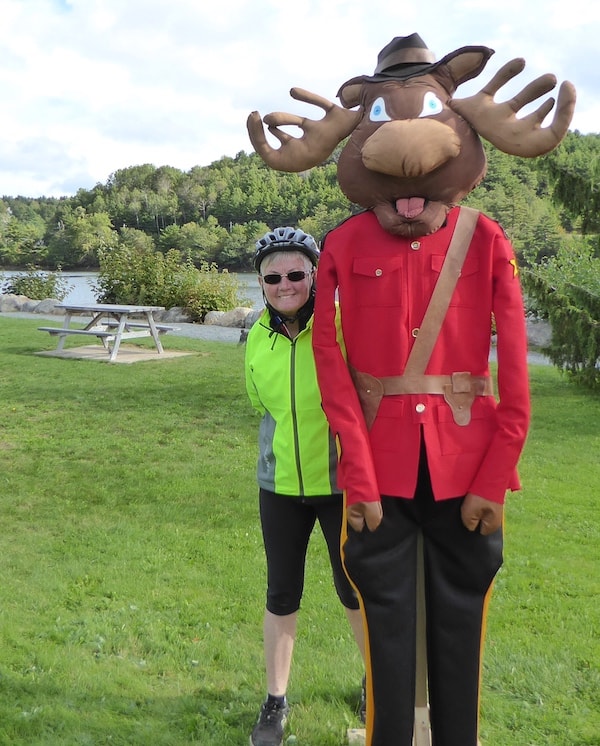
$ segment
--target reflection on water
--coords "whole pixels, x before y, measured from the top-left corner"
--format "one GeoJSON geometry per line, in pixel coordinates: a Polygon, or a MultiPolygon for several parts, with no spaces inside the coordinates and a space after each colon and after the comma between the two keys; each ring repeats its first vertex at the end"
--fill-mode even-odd
{"type": "MultiPolygon", "coordinates": [[[[76,304],[91,304],[96,302],[96,293],[97,289],[95,283],[98,273],[90,271],[66,272],[56,272],[56,274],[69,291],[64,301],[76,304]]],[[[2,270],[0,267],[0,280],[6,280],[13,276],[25,274],[25,271],[14,271],[2,270]]]]}
{"type": "MultiPolygon", "coordinates": [[[[66,284],[69,288],[69,292],[64,301],[75,304],[94,304],[97,300],[97,288],[95,283],[98,273],[91,271],[65,272],[56,273],[66,284]]],[[[255,309],[262,309],[264,305],[256,273],[237,273],[237,277],[240,284],[240,299],[249,299],[251,306],[255,309]]],[[[0,280],[24,273],[21,271],[5,271],[0,268],[0,280]]]]}
{"type": "Polygon", "coordinates": [[[240,296],[243,298],[248,298],[251,302],[253,309],[261,309],[264,307],[264,303],[261,290],[258,281],[256,273],[239,273],[237,276],[240,282],[240,296]]]}

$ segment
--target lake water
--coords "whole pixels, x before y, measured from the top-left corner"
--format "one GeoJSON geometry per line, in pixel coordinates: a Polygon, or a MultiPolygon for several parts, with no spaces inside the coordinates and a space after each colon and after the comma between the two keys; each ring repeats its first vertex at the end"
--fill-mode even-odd
{"type": "MultiPolygon", "coordinates": [[[[70,288],[69,292],[64,302],[75,304],[92,304],[96,302],[95,283],[98,273],[81,271],[82,272],[65,272],[57,273],[59,277],[65,281],[70,288]]],[[[250,299],[253,309],[262,309],[264,305],[256,273],[240,273],[236,275],[240,283],[240,297],[250,299]]],[[[5,271],[0,268],[0,280],[23,273],[18,271],[5,271]]]]}
{"type": "Polygon", "coordinates": [[[259,285],[256,273],[239,273],[237,276],[240,282],[241,290],[240,295],[248,298],[252,301],[252,306],[255,310],[264,308],[264,303],[262,291],[259,285]]]}

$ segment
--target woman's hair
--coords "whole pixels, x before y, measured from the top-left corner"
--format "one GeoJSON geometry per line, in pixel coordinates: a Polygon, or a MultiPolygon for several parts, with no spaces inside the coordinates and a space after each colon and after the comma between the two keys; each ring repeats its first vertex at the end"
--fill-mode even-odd
{"type": "Polygon", "coordinates": [[[306,270],[311,271],[315,268],[309,257],[303,252],[299,250],[297,251],[281,250],[283,251],[276,251],[269,254],[262,260],[259,269],[261,275],[265,274],[266,269],[270,266],[273,261],[279,257],[284,256],[301,259],[306,270]]]}

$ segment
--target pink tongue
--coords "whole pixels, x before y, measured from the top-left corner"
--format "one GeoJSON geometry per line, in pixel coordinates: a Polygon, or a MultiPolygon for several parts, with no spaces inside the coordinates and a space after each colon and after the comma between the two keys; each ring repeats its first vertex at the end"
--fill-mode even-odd
{"type": "Polygon", "coordinates": [[[424,211],[425,199],[418,197],[413,197],[411,198],[401,198],[396,201],[396,209],[398,214],[407,218],[412,218],[416,217],[424,211]]]}

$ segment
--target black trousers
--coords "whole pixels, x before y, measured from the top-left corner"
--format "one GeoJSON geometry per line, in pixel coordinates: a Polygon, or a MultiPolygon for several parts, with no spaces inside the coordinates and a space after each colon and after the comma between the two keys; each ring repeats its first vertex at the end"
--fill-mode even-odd
{"type": "Polygon", "coordinates": [[[354,532],[350,527],[343,548],[345,567],[361,598],[367,627],[369,656],[368,689],[367,746],[412,746],[415,693],[416,583],[418,533],[423,535],[429,694],[432,746],[476,746],[478,733],[479,692],[481,661],[487,599],[494,577],[502,563],[502,530],[486,537],[464,528],[460,516],[461,498],[434,502],[425,454],[421,458],[418,487],[413,500],[382,496],[383,521],[375,532],[354,532]]]}
{"type": "Polygon", "coordinates": [[[261,488],[259,494],[260,516],[267,563],[267,593],[266,608],[275,615],[285,615],[293,613],[299,609],[304,589],[305,567],[308,544],[317,520],[327,544],[336,592],[342,604],[349,609],[359,609],[358,598],[343,568],[340,552],[340,537],[343,518],[343,500],[341,495],[331,495],[322,497],[298,498],[275,494],[261,488]]]}

